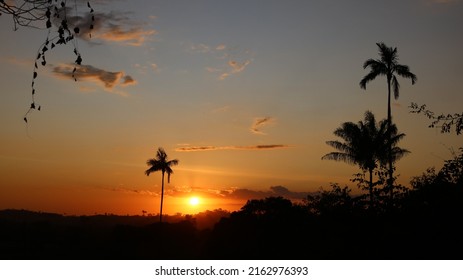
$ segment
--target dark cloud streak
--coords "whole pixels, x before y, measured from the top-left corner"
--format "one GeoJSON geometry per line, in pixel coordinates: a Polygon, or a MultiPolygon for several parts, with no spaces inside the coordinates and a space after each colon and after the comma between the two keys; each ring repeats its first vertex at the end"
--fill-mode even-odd
{"type": "Polygon", "coordinates": [[[281,149],[290,148],[290,146],[289,145],[277,144],[272,144],[270,145],[265,145],[243,146],[195,146],[181,147],[176,149],[176,151],[181,152],[190,152],[207,151],[228,150],[268,150],[281,149]]]}
{"type": "Polygon", "coordinates": [[[76,67],[76,71],[75,70],[74,76],[78,79],[93,81],[101,83],[105,88],[109,90],[113,89],[117,85],[125,86],[137,83],[132,77],[128,75],[124,75],[124,72],[120,71],[116,72],[107,71],[90,65],[81,65],[77,67],[73,64],[62,64],[57,66],[54,66],[52,71],[57,77],[69,79],[73,79],[73,75],[74,67],[76,67]]]}
{"type": "Polygon", "coordinates": [[[93,15],[88,14],[84,16],[77,16],[67,17],[72,26],[78,26],[81,31],[78,35],[81,38],[93,44],[99,44],[94,40],[97,39],[104,41],[118,42],[124,45],[141,46],[146,41],[147,37],[157,34],[157,31],[153,29],[144,29],[142,23],[132,22],[129,17],[113,11],[108,13],[104,13],[98,12],[93,15]],[[89,29],[91,25],[93,25],[93,29],[89,29]],[[92,21],[92,16],[94,17],[94,21],[92,21]]]}

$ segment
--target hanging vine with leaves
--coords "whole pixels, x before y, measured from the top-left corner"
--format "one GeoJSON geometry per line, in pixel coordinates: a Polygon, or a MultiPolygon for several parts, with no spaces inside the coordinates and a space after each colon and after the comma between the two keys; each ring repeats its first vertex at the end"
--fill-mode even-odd
{"type": "Polygon", "coordinates": [[[95,21],[94,10],[89,2],[87,2],[88,13],[90,17],[90,22],[88,27],[78,26],[76,21],[72,21],[72,16],[78,19],[78,9],[77,0],[72,0],[72,6],[68,4],[68,0],[34,0],[8,1],[0,0],[0,15],[7,14],[13,16],[14,30],[16,30],[20,27],[29,27],[42,29],[46,28],[48,31],[45,41],[40,46],[37,53],[34,64],[31,87],[31,103],[29,108],[24,116],[24,120],[27,124],[27,118],[32,110],[41,110],[41,106],[37,104],[35,99],[36,91],[35,83],[38,76],[39,65],[46,66],[47,62],[46,58],[49,51],[60,45],[65,45],[72,44],[75,57],[72,77],[77,81],[75,74],[82,62],[82,57],[79,51],[77,38],[81,35],[82,28],[88,28],[89,35],[91,38],[91,30],[93,30],[95,21]]]}

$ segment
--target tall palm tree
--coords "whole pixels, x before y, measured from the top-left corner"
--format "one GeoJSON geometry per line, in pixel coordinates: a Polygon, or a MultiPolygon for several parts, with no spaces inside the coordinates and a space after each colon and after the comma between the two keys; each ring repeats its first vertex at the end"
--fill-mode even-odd
{"type": "Polygon", "coordinates": [[[161,193],[160,216],[160,223],[162,223],[163,195],[164,197],[164,176],[167,172],[168,183],[170,183],[170,176],[173,172],[171,167],[176,165],[180,162],[176,159],[172,160],[168,160],[168,156],[163,148],[158,148],[157,153],[155,158],[149,159],[146,162],[149,167],[145,172],[148,177],[152,172],[161,171],[162,173],[162,189],[161,193]]]}
{"type": "Polygon", "coordinates": [[[388,122],[385,120],[380,121],[378,125],[373,112],[367,111],[364,116],[364,120],[360,121],[356,124],[351,122],[346,122],[334,131],[335,135],[343,139],[345,141],[328,141],[325,143],[339,151],[328,153],[321,158],[324,159],[342,161],[352,164],[358,165],[362,171],[369,173],[369,192],[370,206],[373,206],[373,189],[374,185],[373,180],[373,171],[380,165],[385,165],[389,153],[389,146],[392,146],[392,155],[393,161],[396,161],[409,152],[407,150],[397,147],[398,142],[406,135],[402,133],[398,133],[397,128],[394,124],[390,127],[391,131],[388,131],[388,122]],[[391,135],[391,143],[388,135],[391,135]]]}
{"type": "MultiPolygon", "coordinates": [[[[379,53],[380,59],[370,59],[366,60],[363,66],[364,70],[369,67],[370,71],[360,82],[360,87],[366,90],[366,84],[373,80],[378,76],[386,76],[387,81],[388,93],[387,120],[388,128],[392,126],[391,103],[391,86],[396,100],[399,96],[400,85],[397,79],[397,75],[407,79],[411,79],[412,85],[417,81],[416,75],[411,72],[408,66],[399,64],[398,61],[398,55],[397,48],[388,47],[382,42],[376,44],[379,49],[379,53]]],[[[388,183],[390,191],[390,198],[392,203],[393,195],[393,161],[392,140],[390,139],[390,144],[388,154],[389,176],[388,183]]]]}

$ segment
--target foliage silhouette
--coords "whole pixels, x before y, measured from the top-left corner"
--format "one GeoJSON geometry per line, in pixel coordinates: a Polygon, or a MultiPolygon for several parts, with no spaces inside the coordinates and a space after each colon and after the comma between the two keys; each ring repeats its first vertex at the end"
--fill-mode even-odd
{"type": "MultiPolygon", "coordinates": [[[[391,103],[391,85],[394,95],[395,100],[399,98],[400,85],[397,79],[397,75],[407,79],[410,79],[413,85],[417,80],[416,75],[411,72],[408,66],[399,64],[398,61],[398,55],[397,48],[388,47],[383,42],[377,43],[379,50],[380,59],[369,59],[364,62],[363,69],[370,68],[370,72],[365,76],[362,79],[359,84],[361,88],[366,90],[366,84],[380,76],[386,76],[387,81],[388,93],[387,117],[388,127],[392,126],[391,103]]],[[[389,183],[391,202],[393,198],[393,161],[392,142],[391,140],[389,150],[389,156],[388,160],[389,166],[389,183]]]]}
{"type": "Polygon", "coordinates": [[[309,212],[315,215],[320,216],[347,216],[353,213],[354,209],[359,205],[360,199],[351,197],[351,190],[346,186],[342,188],[337,184],[331,184],[332,189],[327,191],[327,190],[322,189],[316,194],[308,195],[306,202],[309,212]]]}
{"type": "Polygon", "coordinates": [[[223,218],[217,223],[212,232],[205,245],[205,258],[220,259],[264,259],[289,258],[297,256],[299,251],[304,252],[303,246],[300,242],[306,238],[306,232],[310,221],[308,213],[304,207],[300,205],[294,205],[290,200],[280,197],[268,197],[264,199],[256,199],[250,200],[242,207],[240,211],[234,212],[227,218],[223,218]]]}
{"type": "Polygon", "coordinates": [[[329,153],[323,156],[322,159],[341,161],[358,165],[363,172],[368,172],[369,176],[369,187],[368,185],[370,203],[370,207],[373,207],[374,201],[374,188],[373,175],[374,171],[379,165],[385,166],[389,158],[389,152],[390,148],[393,162],[398,160],[410,152],[397,146],[399,142],[406,134],[399,133],[395,124],[389,125],[387,120],[383,120],[377,123],[373,113],[366,111],[364,116],[364,120],[357,123],[346,122],[334,131],[334,134],[344,140],[343,142],[337,141],[328,141],[325,143],[339,151],[329,153]]]}
{"type": "Polygon", "coordinates": [[[148,176],[153,172],[162,171],[162,189],[161,193],[160,214],[160,223],[162,223],[163,198],[164,194],[164,174],[167,173],[168,179],[168,183],[170,183],[170,177],[173,172],[172,166],[178,165],[179,161],[176,159],[172,160],[168,160],[168,156],[163,148],[158,148],[155,158],[150,159],[145,163],[150,167],[144,173],[148,176]]]}
{"type": "Polygon", "coordinates": [[[46,66],[47,62],[46,56],[50,50],[54,49],[57,45],[66,45],[71,42],[73,47],[73,52],[76,58],[74,62],[75,66],[71,76],[76,80],[74,75],[77,70],[77,66],[82,64],[82,57],[78,48],[77,39],[81,33],[81,29],[86,28],[90,31],[93,29],[95,20],[94,11],[89,1],[87,3],[88,13],[90,20],[89,26],[78,26],[73,19],[78,12],[78,8],[77,0],[73,0],[73,5],[68,5],[67,1],[49,0],[22,0],[18,1],[0,1],[0,16],[4,14],[11,15],[14,23],[14,30],[17,30],[20,26],[41,29],[48,29],[48,33],[44,42],[40,45],[35,59],[31,87],[31,105],[22,119],[27,123],[28,121],[27,117],[32,110],[41,110],[41,106],[36,104],[35,96],[36,92],[35,83],[38,76],[38,71],[39,65],[46,66]]]}
{"type": "MultiPolygon", "coordinates": [[[[407,192],[409,189],[401,184],[397,184],[397,179],[400,174],[395,174],[396,169],[394,165],[394,174],[393,181],[392,185],[394,194],[392,202],[390,199],[389,171],[386,165],[379,165],[379,167],[375,169],[374,174],[376,177],[376,181],[373,182],[373,195],[374,199],[372,207],[374,211],[378,212],[382,211],[385,212],[394,210],[394,208],[400,207],[400,200],[407,192]]],[[[356,183],[357,187],[362,190],[369,191],[370,189],[370,181],[365,178],[365,172],[361,173],[353,174],[353,178],[349,181],[356,183]]],[[[371,206],[371,203],[368,204],[371,206]]]]}
{"type": "Polygon", "coordinates": [[[428,127],[432,128],[436,127],[440,124],[441,129],[441,133],[450,133],[453,126],[455,128],[455,132],[458,136],[463,130],[463,113],[445,114],[436,115],[433,111],[428,110],[426,105],[424,104],[420,106],[416,103],[412,103],[409,107],[411,109],[410,113],[422,114],[432,121],[428,127]]]}

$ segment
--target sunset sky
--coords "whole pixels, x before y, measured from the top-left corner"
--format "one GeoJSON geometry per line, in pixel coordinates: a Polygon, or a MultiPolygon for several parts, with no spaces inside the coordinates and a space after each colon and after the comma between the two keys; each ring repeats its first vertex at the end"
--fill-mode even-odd
{"type": "MultiPolygon", "coordinates": [[[[77,42],[83,61],[75,82],[69,77],[75,58],[72,45],[56,48],[48,54],[46,67],[40,66],[36,83],[36,102],[43,109],[28,115],[28,125],[22,120],[31,102],[31,79],[37,50],[46,37],[48,31],[23,28],[13,32],[13,21],[9,15],[0,15],[0,84],[0,209],[11,208],[71,214],[115,213],[136,215],[144,210],[155,214],[159,212],[160,174],[145,175],[147,159],[154,157],[158,147],[163,147],[171,159],[180,161],[166,187],[165,214],[190,213],[218,208],[238,210],[247,199],[278,195],[296,199],[335,182],[357,188],[349,181],[359,168],[340,162],[322,161],[321,157],[333,150],[324,142],[337,139],[332,133],[342,122],[362,120],[365,110],[371,110],[379,120],[387,116],[387,89],[385,77],[379,77],[362,90],[358,83],[368,71],[361,68],[365,59],[378,57],[376,42],[399,48],[399,63],[408,65],[419,81],[412,86],[409,80],[400,79],[401,95],[393,104],[392,113],[399,130],[407,135],[399,145],[413,152],[398,163],[399,181],[404,185],[430,167],[440,168],[444,160],[451,158],[450,150],[462,147],[462,136],[440,133],[438,128],[428,128],[429,121],[425,117],[409,113],[410,102],[425,104],[437,113],[462,112],[463,96],[463,0],[325,1],[300,1],[246,0],[224,1],[207,0],[191,1],[91,1],[95,10],[96,23],[91,40],[85,35],[77,42]],[[200,198],[197,206],[188,203],[192,195],[200,198]]],[[[88,10],[83,6],[78,10],[83,13],[88,10]]]]}

